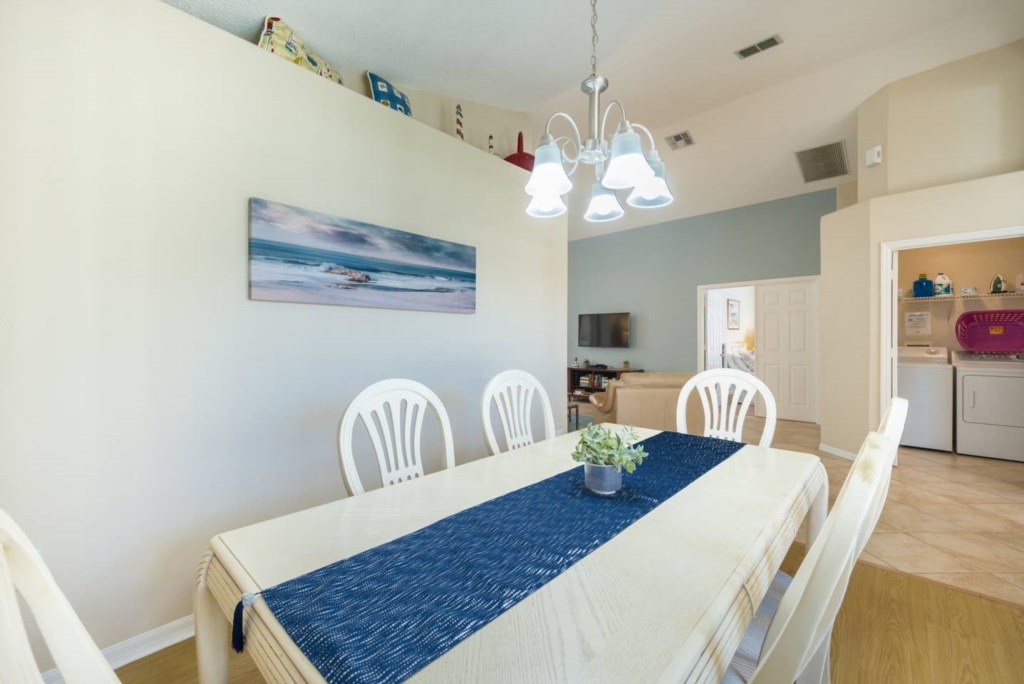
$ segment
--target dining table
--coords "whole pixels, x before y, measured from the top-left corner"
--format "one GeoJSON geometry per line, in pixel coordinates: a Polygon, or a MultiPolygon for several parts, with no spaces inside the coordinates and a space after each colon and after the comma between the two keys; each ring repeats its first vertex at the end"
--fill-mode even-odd
{"type": "MultiPolygon", "coordinates": [[[[805,518],[808,544],[819,534],[827,515],[828,479],[820,458],[811,454],[746,444],[528,594],[408,676],[413,682],[719,682],[805,518]]],[[[238,604],[245,593],[256,597],[244,611],[245,650],[268,682],[330,682],[286,630],[260,592],[398,540],[468,510],[562,473],[583,480],[583,467],[571,457],[580,435],[568,433],[511,451],[462,463],[458,466],[213,536],[197,570],[195,589],[196,644],[200,684],[227,683],[232,621],[242,614],[238,604]]],[[[653,438],[660,431],[636,428],[639,439],[653,438]]],[[[493,536],[494,552],[500,551],[500,535],[493,536]]],[[[400,652],[402,642],[386,646],[400,652]]],[[[618,432],[624,426],[605,425],[618,432]]]]}

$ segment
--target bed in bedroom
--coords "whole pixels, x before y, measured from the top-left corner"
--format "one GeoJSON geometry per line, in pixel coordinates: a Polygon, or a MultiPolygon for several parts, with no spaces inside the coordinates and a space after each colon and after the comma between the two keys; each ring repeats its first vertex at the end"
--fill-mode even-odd
{"type": "Polygon", "coordinates": [[[747,350],[744,343],[723,344],[723,353],[722,355],[724,368],[734,369],[754,374],[756,371],[754,350],[747,350]]]}

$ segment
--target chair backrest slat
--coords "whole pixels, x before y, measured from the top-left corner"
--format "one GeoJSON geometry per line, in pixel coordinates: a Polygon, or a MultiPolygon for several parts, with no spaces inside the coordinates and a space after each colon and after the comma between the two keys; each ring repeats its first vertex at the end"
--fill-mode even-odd
{"type": "Polygon", "coordinates": [[[27,536],[6,512],[0,510],[0,682],[43,682],[31,649],[17,599],[19,594],[31,612],[61,675],[67,684],[110,683],[118,680],[102,653],[94,643],[27,536]]]}
{"type": "Polygon", "coordinates": [[[689,379],[682,388],[677,402],[677,431],[687,432],[686,407],[690,394],[696,390],[701,401],[704,415],[704,436],[741,442],[746,417],[758,394],[762,396],[766,411],[765,424],[758,446],[767,447],[771,445],[776,425],[777,406],[771,391],[761,380],[751,374],[733,369],[714,369],[697,374],[689,379]]]}
{"type": "Polygon", "coordinates": [[[423,475],[422,432],[428,407],[433,409],[440,422],[444,452],[444,468],[454,467],[453,441],[449,418],[442,403],[435,393],[421,383],[404,379],[391,379],[376,383],[363,390],[350,404],[342,418],[338,434],[339,458],[343,475],[351,494],[363,493],[364,489],[357,471],[353,444],[356,427],[361,421],[367,432],[378,464],[383,487],[423,475]]]}
{"type": "Polygon", "coordinates": [[[507,450],[514,450],[534,443],[531,419],[534,397],[540,398],[546,440],[555,436],[555,424],[550,400],[539,380],[530,373],[520,370],[509,370],[498,374],[488,382],[484,389],[481,404],[482,419],[489,448],[492,454],[501,453],[501,449],[491,420],[492,404],[496,407],[506,443],[507,450]]]}

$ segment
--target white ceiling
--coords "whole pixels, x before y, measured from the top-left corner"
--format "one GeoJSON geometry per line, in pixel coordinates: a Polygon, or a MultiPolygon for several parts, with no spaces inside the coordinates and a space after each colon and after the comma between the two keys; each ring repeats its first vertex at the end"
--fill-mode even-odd
{"type": "MultiPolygon", "coordinates": [[[[570,206],[570,237],[577,238],[830,187],[836,182],[802,183],[792,153],[842,137],[855,150],[854,109],[864,98],[891,80],[1024,37],[1024,1],[1008,0],[599,0],[599,70],[612,84],[606,96],[622,100],[631,119],[646,124],[661,136],[686,128],[692,131],[698,145],[676,153],[658,141],[679,201],[664,210],[638,213],[630,209],[625,220],[597,226],[580,221],[583,197],[573,196],[570,206]],[[742,62],[732,52],[778,32],[784,40],[781,46],[742,62]]],[[[586,102],[577,85],[589,73],[590,29],[588,0],[391,0],[289,0],[268,10],[283,17],[336,68],[350,72],[372,67],[405,85],[533,114],[541,123],[555,109],[565,109],[582,121],[586,102]]],[[[170,4],[248,40],[255,41],[268,7],[258,0],[164,0],[170,4]]],[[[590,169],[584,169],[576,187],[590,186],[590,169]]]]}

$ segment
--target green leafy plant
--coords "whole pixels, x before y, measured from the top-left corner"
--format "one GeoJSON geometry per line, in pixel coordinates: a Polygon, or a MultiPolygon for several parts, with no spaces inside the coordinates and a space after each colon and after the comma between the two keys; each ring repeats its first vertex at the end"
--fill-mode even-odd
{"type": "Polygon", "coordinates": [[[614,466],[620,473],[624,468],[627,473],[632,473],[647,455],[642,446],[634,446],[639,438],[632,427],[624,429],[621,436],[598,424],[594,424],[580,431],[580,437],[572,456],[575,461],[602,466],[614,466]]]}

